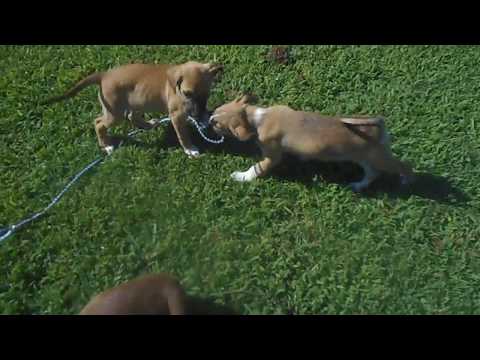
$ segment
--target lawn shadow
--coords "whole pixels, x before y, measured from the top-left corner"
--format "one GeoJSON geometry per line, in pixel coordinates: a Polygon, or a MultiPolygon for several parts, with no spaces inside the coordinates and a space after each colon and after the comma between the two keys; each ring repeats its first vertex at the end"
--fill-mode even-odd
{"type": "MultiPolygon", "coordinates": [[[[225,138],[224,142],[220,144],[215,144],[209,143],[202,138],[194,127],[191,127],[190,131],[192,143],[199,148],[201,154],[208,153],[227,153],[238,156],[251,157],[260,155],[260,152],[257,146],[252,142],[247,142],[243,143],[233,139],[225,138]]],[[[174,149],[179,149],[180,145],[176,133],[171,125],[164,125],[161,130],[151,130],[159,132],[154,141],[143,141],[140,136],[133,138],[124,137],[124,146],[136,146],[149,149],[152,149],[159,153],[161,150],[174,149]]],[[[219,136],[209,129],[204,133],[207,137],[213,140],[219,139],[219,136]]]]}
{"type": "Polygon", "coordinates": [[[238,313],[228,306],[218,304],[212,299],[208,298],[204,298],[196,296],[189,296],[188,300],[188,304],[189,314],[194,315],[239,315],[238,313]]]}
{"type": "Polygon", "coordinates": [[[167,125],[161,125],[159,128],[150,130],[149,133],[152,132],[155,136],[155,140],[144,140],[141,134],[146,135],[146,132],[137,134],[135,137],[130,137],[123,135],[115,135],[115,137],[121,139],[123,142],[122,146],[137,146],[143,148],[161,150],[180,146],[174,130],[172,126],[169,124],[167,125]]]}
{"type": "MultiPolygon", "coordinates": [[[[427,173],[416,173],[416,181],[412,184],[405,186],[401,186],[399,176],[383,174],[366,189],[357,195],[368,198],[379,198],[386,194],[389,198],[394,199],[398,198],[405,199],[414,196],[436,201],[441,203],[453,205],[461,205],[471,200],[463,191],[455,187],[447,178],[427,173]]],[[[334,183],[347,187],[349,183],[358,181],[363,178],[363,171],[360,166],[352,163],[340,163],[304,162],[298,161],[294,156],[288,156],[272,174],[272,176],[283,180],[298,182],[302,183],[306,186],[321,186],[321,182],[334,183]]]]}
{"type": "Polygon", "coordinates": [[[366,191],[362,195],[368,198],[374,198],[378,197],[382,194],[386,194],[390,198],[398,198],[405,199],[414,196],[436,201],[440,203],[451,205],[462,206],[469,202],[471,198],[460,189],[454,186],[447,178],[428,173],[416,173],[416,182],[407,186],[400,186],[398,177],[390,176],[383,176],[373,183],[371,188],[366,191]]]}

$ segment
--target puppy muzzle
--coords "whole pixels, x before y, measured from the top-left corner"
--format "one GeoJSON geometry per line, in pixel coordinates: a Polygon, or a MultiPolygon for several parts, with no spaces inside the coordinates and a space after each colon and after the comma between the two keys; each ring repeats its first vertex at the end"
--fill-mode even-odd
{"type": "Polygon", "coordinates": [[[225,113],[218,113],[220,114],[215,114],[211,115],[208,121],[209,125],[214,131],[216,133],[219,135],[226,136],[231,136],[231,134],[229,130],[218,125],[216,118],[224,114],[225,113]]]}
{"type": "Polygon", "coordinates": [[[209,126],[209,118],[211,113],[207,109],[203,109],[195,103],[192,102],[187,104],[187,115],[190,116],[205,127],[209,126]]]}
{"type": "Polygon", "coordinates": [[[215,113],[210,116],[208,121],[210,125],[215,125],[216,121],[215,118],[216,118],[224,114],[224,113],[215,114],[215,113]]]}

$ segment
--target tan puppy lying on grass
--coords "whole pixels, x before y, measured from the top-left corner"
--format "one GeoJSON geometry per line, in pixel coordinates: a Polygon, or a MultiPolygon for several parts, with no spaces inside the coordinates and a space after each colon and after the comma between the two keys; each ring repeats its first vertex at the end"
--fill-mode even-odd
{"type": "Polygon", "coordinates": [[[43,104],[49,104],[69,98],[74,96],[85,87],[96,84],[100,86],[99,98],[103,111],[103,115],[95,119],[95,129],[100,147],[108,153],[112,152],[117,144],[113,138],[107,134],[107,130],[117,125],[125,118],[131,121],[133,125],[143,129],[150,129],[154,125],[144,120],[144,112],[155,112],[168,113],[173,125],[180,143],[187,155],[193,157],[199,156],[199,150],[192,144],[187,127],[187,119],[188,115],[201,120],[207,116],[207,111],[206,107],[211,87],[215,77],[224,67],[217,64],[204,64],[196,62],[189,62],[178,65],[160,64],[156,65],[144,64],[131,64],[118,67],[106,72],[97,72],[83,79],[63,95],[46,100],[43,104]]]}
{"type": "Polygon", "coordinates": [[[365,175],[361,181],[350,184],[354,191],[361,191],[377,178],[380,171],[400,175],[402,184],[406,184],[414,180],[414,175],[410,166],[398,160],[391,154],[388,135],[382,118],[374,117],[331,117],[309,112],[296,111],[286,106],[274,106],[267,108],[256,107],[250,104],[251,98],[245,95],[216,109],[210,120],[215,132],[222,135],[231,135],[244,142],[254,137],[261,148],[264,158],[244,172],[235,172],[231,175],[233,179],[243,182],[253,180],[260,176],[265,175],[280,162],[283,153],[291,153],[298,156],[303,160],[315,159],[322,161],[348,161],[356,163],[363,168],[365,175]]]}
{"type": "Polygon", "coordinates": [[[81,310],[80,315],[132,315],[136,314],[167,315],[185,315],[187,310],[187,298],[184,290],[178,281],[170,275],[164,273],[147,275],[131,280],[97,295],[81,310]]]}

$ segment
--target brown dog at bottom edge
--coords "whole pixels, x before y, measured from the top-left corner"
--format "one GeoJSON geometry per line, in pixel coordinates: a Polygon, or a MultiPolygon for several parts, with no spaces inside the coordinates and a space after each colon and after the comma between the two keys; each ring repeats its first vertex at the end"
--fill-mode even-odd
{"type": "Polygon", "coordinates": [[[80,315],[138,315],[142,314],[151,315],[186,315],[188,311],[188,302],[186,293],[179,281],[169,274],[163,273],[151,274],[142,276],[107,290],[93,297],[87,305],[81,310],[80,315]]]}

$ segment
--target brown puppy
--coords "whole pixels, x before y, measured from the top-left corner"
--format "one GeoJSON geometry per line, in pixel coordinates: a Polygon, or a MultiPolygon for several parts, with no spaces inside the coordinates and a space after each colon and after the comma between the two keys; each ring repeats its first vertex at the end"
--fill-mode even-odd
{"type": "Polygon", "coordinates": [[[222,70],[223,66],[216,64],[204,64],[196,62],[188,62],[180,65],[160,64],[156,65],[144,64],[131,64],[118,67],[106,72],[98,72],[86,77],[63,95],[49,99],[42,104],[48,104],[63,100],[74,96],[85,87],[95,84],[100,86],[99,98],[103,111],[103,115],[95,119],[95,129],[100,147],[108,153],[112,152],[117,144],[107,133],[108,129],[119,124],[124,118],[128,118],[134,125],[143,129],[150,129],[154,125],[144,120],[144,112],[168,112],[180,143],[187,155],[193,157],[199,156],[199,150],[192,144],[187,127],[187,119],[188,115],[201,120],[206,117],[206,106],[213,81],[218,72],[222,70]]]}
{"type": "Polygon", "coordinates": [[[296,111],[286,106],[275,106],[268,108],[262,108],[250,105],[248,96],[243,96],[216,109],[210,120],[216,132],[223,135],[232,135],[242,141],[255,137],[265,158],[244,172],[235,172],[230,176],[237,181],[251,181],[258,177],[266,174],[276,165],[280,162],[283,153],[292,153],[304,160],[315,159],[322,161],[349,161],[359,164],[366,174],[362,180],[351,184],[353,191],[360,191],[365,188],[378,176],[380,171],[401,175],[402,185],[414,180],[414,175],[410,166],[398,160],[391,154],[388,135],[382,118],[374,118],[356,117],[352,118],[340,117],[327,117],[316,113],[296,111]]]}
{"type": "Polygon", "coordinates": [[[112,315],[145,314],[170,315],[185,315],[186,311],[187,303],[185,291],[177,280],[168,274],[161,273],[157,274],[146,275],[124,283],[97,295],[81,310],[80,315],[112,315]]]}

